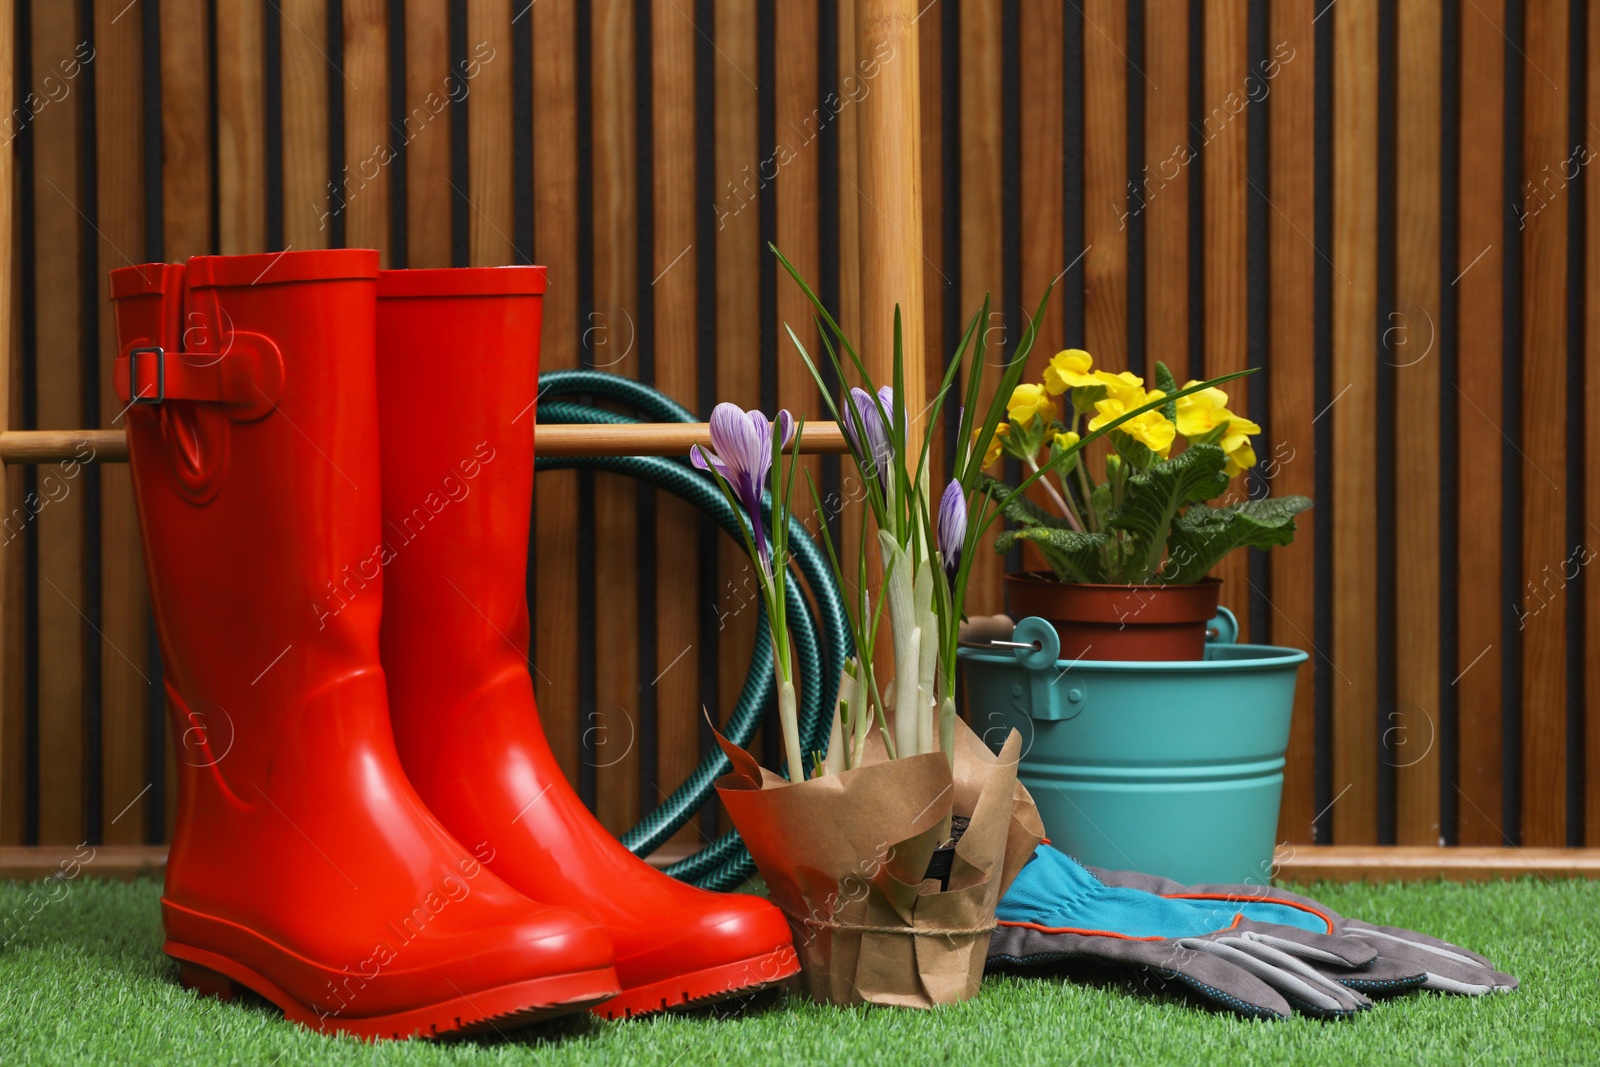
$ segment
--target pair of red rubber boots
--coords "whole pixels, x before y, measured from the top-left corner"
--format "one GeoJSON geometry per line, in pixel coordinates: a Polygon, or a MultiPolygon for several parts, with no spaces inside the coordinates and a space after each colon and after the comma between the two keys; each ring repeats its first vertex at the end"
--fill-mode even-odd
{"type": "Polygon", "coordinates": [[[770,985],[798,968],[782,914],[759,898],[705,893],[666,877],[632,855],[594,820],[569,787],[540,729],[529,672],[526,549],[532,499],[534,410],[543,267],[381,272],[375,251],[342,250],[196,259],[115,270],[110,278],[120,347],[116,365],[171,720],[179,751],[178,810],[162,902],[166,944],[187,986],[225,998],[244,986],[315,1028],[380,1038],[504,1028],[587,1007],[612,1018],[693,1004],[770,985]]]}

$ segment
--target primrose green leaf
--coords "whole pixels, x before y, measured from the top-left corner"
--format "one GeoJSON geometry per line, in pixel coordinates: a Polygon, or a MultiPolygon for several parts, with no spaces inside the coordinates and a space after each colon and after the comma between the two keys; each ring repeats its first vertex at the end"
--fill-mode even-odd
{"type": "Polygon", "coordinates": [[[1226,455],[1217,447],[1210,445],[1192,445],[1183,452],[1128,477],[1120,504],[1111,510],[1106,522],[1112,529],[1125,532],[1132,544],[1124,580],[1138,584],[1153,579],[1161,565],[1173,521],[1183,508],[1211,499],[1226,491],[1229,481],[1225,473],[1226,455]]]}
{"type": "Polygon", "coordinates": [[[1218,561],[1238,547],[1270,548],[1290,544],[1295,534],[1295,517],[1312,506],[1312,500],[1303,496],[1284,496],[1247,501],[1219,508],[1197,503],[1176,519],[1169,545],[1169,554],[1161,576],[1164,581],[1186,583],[1203,579],[1218,561]]]}

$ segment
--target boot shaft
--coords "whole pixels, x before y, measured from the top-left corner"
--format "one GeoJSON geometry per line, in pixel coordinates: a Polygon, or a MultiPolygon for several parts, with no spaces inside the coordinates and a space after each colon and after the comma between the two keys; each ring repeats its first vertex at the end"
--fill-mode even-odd
{"type": "Polygon", "coordinates": [[[214,766],[226,743],[232,764],[270,758],[270,746],[243,742],[271,736],[273,716],[352,675],[378,672],[377,635],[381,613],[380,508],[374,359],[376,252],[353,250],[192,259],[185,265],[150,265],[111,272],[119,340],[115,385],[125,404],[130,457],[154,609],[182,758],[192,766],[214,766]]]}
{"type": "MultiPolygon", "coordinates": [[[[544,267],[514,267],[458,270],[383,271],[379,279],[378,351],[383,480],[384,535],[393,550],[388,572],[391,597],[383,631],[384,661],[394,673],[392,688],[412,700],[409,667],[425,661],[440,664],[441,674],[526,672],[529,621],[525,590],[533,475],[534,430],[544,267]]],[[[398,730],[410,720],[397,715],[398,730]]]]}

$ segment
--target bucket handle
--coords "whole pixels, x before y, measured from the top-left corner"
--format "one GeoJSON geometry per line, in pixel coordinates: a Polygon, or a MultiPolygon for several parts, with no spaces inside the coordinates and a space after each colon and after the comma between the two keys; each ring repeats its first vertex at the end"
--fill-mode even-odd
{"type": "Polygon", "coordinates": [[[1206,635],[1206,644],[1233,644],[1237,642],[1240,630],[1237,618],[1227,607],[1219,607],[1216,616],[1207,624],[1206,635]]]}

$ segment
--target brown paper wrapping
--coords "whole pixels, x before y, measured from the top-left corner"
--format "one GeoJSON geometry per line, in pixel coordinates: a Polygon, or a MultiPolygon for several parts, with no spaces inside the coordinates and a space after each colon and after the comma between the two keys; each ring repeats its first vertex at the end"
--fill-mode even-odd
{"type": "Polygon", "coordinates": [[[870,747],[863,767],[794,785],[760,766],[752,756],[718,736],[735,769],[717,781],[717,789],[768,887],[771,899],[788,918],[802,967],[801,979],[807,995],[824,1002],[925,1008],[969,999],[979,990],[997,902],[1044,835],[1035,803],[1015,777],[1022,739],[1013,731],[998,757],[958,719],[953,770],[942,752],[889,761],[880,742],[870,747]],[[947,891],[923,876],[954,815],[972,820],[957,844],[947,891]]]}

